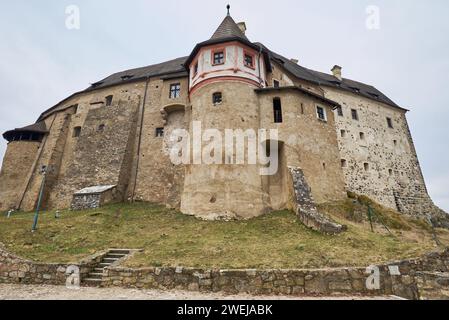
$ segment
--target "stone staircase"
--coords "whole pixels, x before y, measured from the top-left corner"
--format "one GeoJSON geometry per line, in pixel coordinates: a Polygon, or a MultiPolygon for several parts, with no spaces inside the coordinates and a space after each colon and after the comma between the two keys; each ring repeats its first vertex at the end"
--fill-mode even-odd
{"type": "Polygon", "coordinates": [[[131,254],[131,250],[125,249],[110,249],[103,257],[101,260],[92,270],[82,281],[83,284],[87,286],[100,286],[103,282],[104,269],[115,264],[124,258],[131,254]]]}

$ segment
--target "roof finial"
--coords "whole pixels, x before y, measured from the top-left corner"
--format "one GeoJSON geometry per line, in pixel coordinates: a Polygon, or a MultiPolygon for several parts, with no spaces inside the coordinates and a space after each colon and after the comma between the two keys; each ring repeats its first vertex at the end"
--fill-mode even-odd
{"type": "Polygon", "coordinates": [[[230,9],[231,7],[228,3],[227,8],[227,15],[230,16],[230,9]]]}

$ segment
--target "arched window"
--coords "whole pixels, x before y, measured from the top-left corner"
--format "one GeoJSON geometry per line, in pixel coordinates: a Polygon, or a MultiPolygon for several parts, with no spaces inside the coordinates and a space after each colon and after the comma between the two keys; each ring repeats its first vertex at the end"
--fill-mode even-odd
{"type": "Polygon", "coordinates": [[[282,110],[281,99],[279,98],[274,98],[273,101],[274,120],[275,123],[282,123],[283,121],[282,110]]]}

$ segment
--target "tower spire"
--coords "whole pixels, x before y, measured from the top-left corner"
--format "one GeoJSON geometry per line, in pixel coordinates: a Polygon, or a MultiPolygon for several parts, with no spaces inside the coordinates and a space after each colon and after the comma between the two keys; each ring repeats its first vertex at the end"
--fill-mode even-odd
{"type": "Polygon", "coordinates": [[[231,7],[228,3],[227,8],[227,16],[230,16],[230,9],[231,7]]]}

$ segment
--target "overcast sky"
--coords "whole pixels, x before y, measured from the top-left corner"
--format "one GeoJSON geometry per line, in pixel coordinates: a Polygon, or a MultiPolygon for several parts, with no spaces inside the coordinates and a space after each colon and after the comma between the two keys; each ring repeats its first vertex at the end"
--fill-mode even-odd
{"type": "MultiPolygon", "coordinates": [[[[342,65],[344,77],[374,85],[401,106],[411,110],[408,119],[430,193],[438,205],[449,212],[449,128],[447,124],[449,111],[449,0],[388,0],[384,1],[346,0],[337,1],[327,0],[302,1],[296,0],[241,0],[217,1],[195,0],[183,1],[167,0],[161,1],[139,0],[40,0],[1,1],[0,8],[0,132],[34,123],[40,113],[76,91],[85,89],[88,85],[118,71],[157,63],[189,54],[196,43],[208,39],[226,14],[226,4],[230,2],[232,15],[236,21],[246,21],[250,40],[261,42],[273,50],[290,58],[298,58],[305,67],[327,72],[336,64],[342,65]],[[66,26],[66,9],[67,5],[77,5],[80,10],[80,30],[69,30],[66,26]],[[366,28],[367,8],[371,5],[378,6],[380,15],[380,30],[366,28]]],[[[0,159],[6,151],[6,141],[0,142],[0,159]]]]}

